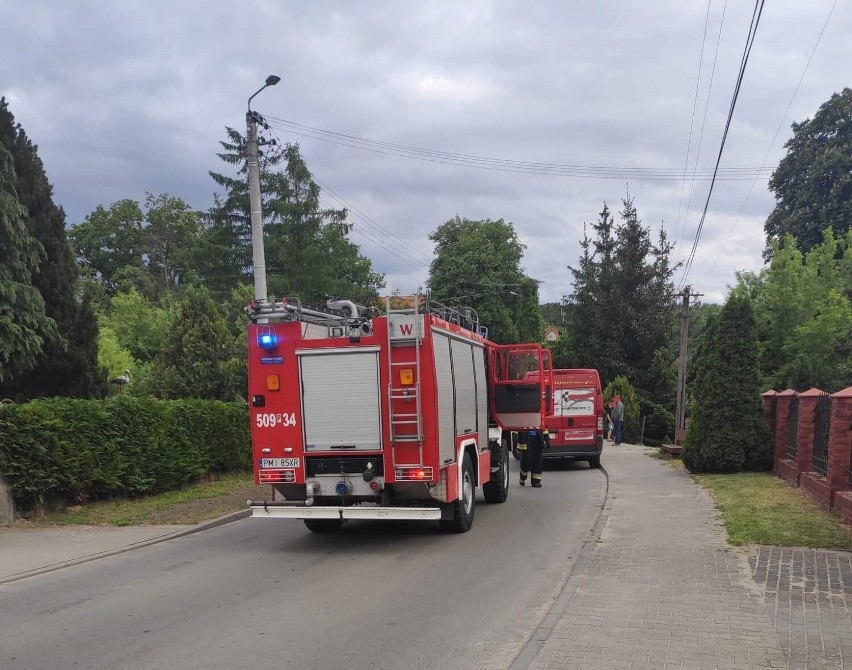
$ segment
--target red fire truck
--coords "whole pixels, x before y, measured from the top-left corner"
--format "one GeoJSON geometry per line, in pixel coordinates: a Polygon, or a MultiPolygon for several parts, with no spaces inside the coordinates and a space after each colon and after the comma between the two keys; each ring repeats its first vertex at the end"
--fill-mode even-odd
{"type": "Polygon", "coordinates": [[[253,302],[248,330],[249,388],[255,482],[272,486],[271,501],[249,501],[253,517],[302,519],[311,532],[327,532],[338,528],[348,519],[436,520],[446,531],[466,532],[473,523],[477,487],[488,503],[503,503],[508,496],[509,473],[508,448],[510,431],[542,425],[553,390],[551,354],[537,344],[498,345],[488,340],[474,310],[462,308],[450,309],[424,296],[413,296],[403,309],[393,309],[388,299],[384,315],[347,301],[330,301],[326,308],[308,307],[293,299],[253,302]]]}

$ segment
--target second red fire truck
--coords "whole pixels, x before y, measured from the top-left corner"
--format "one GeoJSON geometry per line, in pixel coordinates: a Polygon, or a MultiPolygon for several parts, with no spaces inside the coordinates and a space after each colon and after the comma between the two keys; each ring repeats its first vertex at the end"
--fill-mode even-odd
{"type": "Polygon", "coordinates": [[[347,301],[330,301],[326,308],[307,307],[288,299],[252,303],[248,330],[249,390],[255,481],[273,487],[270,501],[248,501],[254,517],[302,519],[312,532],[334,531],[349,519],[434,520],[451,532],[466,532],[473,524],[477,487],[489,503],[504,503],[509,492],[509,431],[542,425],[554,388],[550,352],[537,344],[497,345],[489,340],[473,309],[450,309],[424,296],[414,296],[395,309],[388,299],[384,315],[347,301]]]}

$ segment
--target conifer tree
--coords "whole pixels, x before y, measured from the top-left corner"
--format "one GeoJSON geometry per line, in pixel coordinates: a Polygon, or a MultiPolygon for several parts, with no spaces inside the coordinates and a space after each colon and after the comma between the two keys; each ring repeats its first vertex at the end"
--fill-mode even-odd
{"type": "Polygon", "coordinates": [[[580,263],[577,268],[568,267],[574,278],[574,290],[570,297],[571,306],[569,323],[570,353],[567,357],[573,367],[596,367],[607,382],[621,375],[629,376],[642,400],[667,405],[672,398],[675,323],[673,303],[672,267],[669,260],[672,247],[662,229],[656,245],[651,242],[650,230],[642,225],[632,198],[622,199],[621,222],[616,225],[606,204],[593,227],[594,239],[584,234],[580,263]]]}
{"type": "Polygon", "coordinates": [[[0,142],[0,381],[6,381],[18,374],[25,373],[34,366],[42,350],[43,338],[55,334],[55,322],[45,315],[43,298],[32,284],[32,277],[38,265],[40,245],[28,232],[26,224],[26,208],[18,201],[15,187],[16,179],[12,156],[0,142]]]}
{"type": "MultiPolygon", "coordinates": [[[[280,294],[297,295],[309,302],[320,302],[325,295],[347,296],[365,304],[377,295],[377,291],[383,284],[383,276],[373,272],[371,263],[347,237],[352,225],[347,222],[347,211],[324,207],[320,201],[320,191],[295,143],[280,147],[270,147],[261,162],[260,186],[263,200],[267,273],[270,290],[280,294]]],[[[239,167],[236,177],[211,171],[213,180],[226,190],[205,217],[205,229],[199,241],[196,265],[200,279],[217,297],[225,299],[233,288],[251,278],[251,251],[249,193],[243,148],[244,140],[238,131],[227,128],[228,140],[221,142],[224,152],[217,154],[224,162],[239,167]]]]}
{"type": "Polygon", "coordinates": [[[749,297],[733,292],[717,317],[710,322],[702,338],[704,350],[696,362],[696,373],[692,389],[691,418],[682,453],[683,463],[693,472],[729,472],[741,470],[764,470],[770,466],[770,434],[764,418],[758,368],[758,349],[754,315],[749,297]]]}
{"type": "Polygon", "coordinates": [[[231,376],[229,363],[236,355],[236,340],[231,334],[223,317],[206,288],[194,286],[187,289],[183,297],[177,317],[168,336],[163,352],[153,367],[151,384],[157,395],[167,398],[193,397],[207,399],[222,399],[233,400],[234,392],[226,386],[231,376]]]}
{"type": "Polygon", "coordinates": [[[41,248],[38,261],[32,272],[32,283],[41,295],[46,315],[55,321],[56,330],[44,334],[43,349],[36,364],[28,373],[6,381],[0,388],[0,395],[21,399],[45,396],[65,396],[92,397],[100,394],[103,383],[97,364],[97,325],[90,305],[85,307],[76,297],[77,266],[66,235],[64,211],[53,203],[52,190],[37,150],[20,125],[16,124],[5,100],[0,97],[0,142],[12,155],[16,176],[15,186],[18,198],[24,209],[24,218],[29,233],[41,248]]]}

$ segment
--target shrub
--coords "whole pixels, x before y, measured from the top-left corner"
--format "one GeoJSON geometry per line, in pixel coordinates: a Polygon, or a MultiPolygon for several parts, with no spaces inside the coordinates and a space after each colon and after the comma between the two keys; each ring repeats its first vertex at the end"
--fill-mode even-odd
{"type": "Polygon", "coordinates": [[[0,406],[0,474],[11,486],[16,503],[24,508],[59,497],[71,502],[85,502],[96,499],[154,493],[174,489],[207,473],[248,469],[252,463],[246,404],[198,400],[163,401],[122,395],[105,400],[48,399],[0,406]]]}
{"type": "Polygon", "coordinates": [[[643,399],[640,403],[641,415],[645,417],[644,433],[643,438],[644,443],[651,446],[658,446],[669,440],[674,433],[674,425],[675,421],[673,413],[668,410],[665,406],[643,399]]]}
{"type": "Polygon", "coordinates": [[[755,322],[750,300],[745,296],[732,294],[718,315],[709,326],[704,341],[704,351],[696,363],[696,375],[693,387],[693,403],[691,419],[683,447],[682,458],[686,467],[695,472],[730,472],[740,470],[764,470],[770,466],[770,434],[764,418],[757,362],[758,351],[755,322]]]}

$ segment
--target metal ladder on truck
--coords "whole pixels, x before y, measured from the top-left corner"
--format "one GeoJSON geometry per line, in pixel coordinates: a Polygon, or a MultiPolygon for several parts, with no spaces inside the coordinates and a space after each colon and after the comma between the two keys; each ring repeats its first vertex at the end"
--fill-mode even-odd
{"type": "MultiPolygon", "coordinates": [[[[419,463],[407,463],[398,465],[423,465],[423,430],[421,388],[421,351],[423,339],[420,304],[422,296],[418,294],[412,297],[413,307],[392,310],[390,297],[386,298],[386,304],[389,372],[388,399],[391,443],[414,442],[418,443],[419,463]],[[405,385],[401,383],[399,372],[406,368],[414,368],[414,385],[405,385]],[[402,324],[392,316],[413,317],[413,323],[409,331],[405,332],[401,325],[409,323],[407,317],[402,324]],[[398,412],[394,410],[403,400],[407,406],[411,406],[412,411],[398,412]],[[412,347],[414,352],[414,361],[411,360],[412,347]]],[[[393,448],[393,464],[396,468],[396,452],[393,448]]]]}

